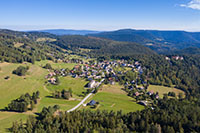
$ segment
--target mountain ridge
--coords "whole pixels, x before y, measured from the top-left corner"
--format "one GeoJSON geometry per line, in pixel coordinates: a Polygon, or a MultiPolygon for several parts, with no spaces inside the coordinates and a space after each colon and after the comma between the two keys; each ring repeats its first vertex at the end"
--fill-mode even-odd
{"type": "Polygon", "coordinates": [[[100,31],[90,30],[80,30],[66,29],[48,29],[46,30],[42,30],[28,31],[29,32],[45,32],[57,35],[84,35],[91,34],[100,33],[100,31]]]}
{"type": "Polygon", "coordinates": [[[170,31],[150,30],[144,30],[126,29],[122,29],[120,30],[107,32],[103,32],[95,34],[88,34],[88,36],[92,36],[97,37],[109,39],[113,40],[118,41],[135,42],[146,46],[158,52],[162,52],[161,53],[166,51],[177,50],[189,47],[200,47],[200,32],[196,32],[176,31],[170,31]]]}

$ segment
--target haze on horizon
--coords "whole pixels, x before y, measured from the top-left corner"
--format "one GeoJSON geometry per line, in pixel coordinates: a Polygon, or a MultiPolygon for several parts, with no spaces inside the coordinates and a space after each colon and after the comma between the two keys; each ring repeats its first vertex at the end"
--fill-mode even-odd
{"type": "Polygon", "coordinates": [[[0,19],[1,17],[0,26],[1,29],[23,30],[32,30],[55,29],[64,29],[87,30],[92,30],[105,31],[121,29],[127,28],[138,29],[168,30],[177,30],[196,31],[200,31],[200,0],[167,0],[163,1],[157,0],[101,0],[75,0],[41,0],[5,0],[0,2],[0,19]]]}

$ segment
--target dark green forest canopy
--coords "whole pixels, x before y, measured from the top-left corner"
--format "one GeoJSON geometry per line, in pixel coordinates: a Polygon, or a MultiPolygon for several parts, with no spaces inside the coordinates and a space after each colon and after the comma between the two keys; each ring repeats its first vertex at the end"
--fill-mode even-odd
{"type": "Polygon", "coordinates": [[[59,37],[57,41],[53,43],[57,44],[56,45],[61,47],[64,48],[73,50],[79,48],[91,49],[92,50],[88,53],[92,56],[97,57],[101,55],[125,55],[144,54],[157,54],[148,48],[143,46],[136,43],[124,42],[120,42],[104,39],[102,39],[94,37],[89,37],[76,35],[70,36],[63,36],[59,37]]]}
{"type": "Polygon", "coordinates": [[[126,29],[122,29],[120,30],[108,32],[103,32],[95,34],[90,34],[89,36],[99,37],[107,39],[111,39],[116,41],[120,41],[135,42],[146,46],[152,49],[157,52],[165,54],[165,53],[169,53],[168,54],[172,51],[190,47],[199,47],[200,49],[200,32],[195,32],[175,31],[167,31],[147,30],[142,30],[126,29]]]}

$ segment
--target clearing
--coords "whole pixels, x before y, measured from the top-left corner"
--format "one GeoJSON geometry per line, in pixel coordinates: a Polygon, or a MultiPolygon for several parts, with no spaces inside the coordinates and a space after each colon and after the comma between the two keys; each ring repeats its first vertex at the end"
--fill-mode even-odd
{"type": "Polygon", "coordinates": [[[158,92],[160,97],[162,98],[163,96],[163,94],[168,94],[168,92],[175,92],[175,93],[177,97],[179,93],[183,93],[181,94],[185,95],[184,91],[171,87],[160,86],[156,85],[149,85],[148,90],[149,91],[153,91],[154,93],[158,92]]]}

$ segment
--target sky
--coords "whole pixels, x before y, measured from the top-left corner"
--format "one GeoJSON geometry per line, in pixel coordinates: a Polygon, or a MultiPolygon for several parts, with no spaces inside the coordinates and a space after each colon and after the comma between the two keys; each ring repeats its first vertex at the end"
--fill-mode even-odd
{"type": "Polygon", "coordinates": [[[107,31],[127,28],[138,29],[170,30],[200,31],[200,0],[0,0],[0,28],[4,29],[21,30],[30,30],[53,29],[67,29],[92,30],[107,31]]]}

